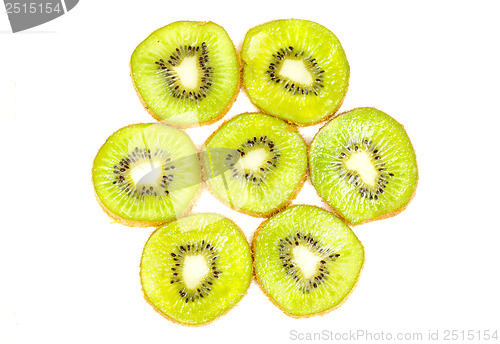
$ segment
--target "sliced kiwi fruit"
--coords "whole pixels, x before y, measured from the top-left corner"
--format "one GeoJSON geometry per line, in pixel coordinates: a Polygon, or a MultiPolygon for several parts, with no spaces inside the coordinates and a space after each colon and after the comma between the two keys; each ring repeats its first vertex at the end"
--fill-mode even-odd
{"type": "Polygon", "coordinates": [[[225,30],[220,26],[212,22],[201,22],[179,21],[170,24],[155,31],[135,48],[130,61],[132,81],[143,104],[153,117],[160,121],[179,127],[190,127],[214,122],[223,116],[229,109],[236,98],[239,88],[239,60],[233,44],[225,30]]]}
{"type": "Polygon", "coordinates": [[[119,130],[110,136],[98,152],[95,158],[92,170],[92,179],[98,200],[103,209],[115,220],[125,225],[142,227],[155,226],[185,214],[190,208],[201,187],[201,171],[195,147],[187,134],[180,130],[159,123],[130,125],[119,130]]]}
{"type": "Polygon", "coordinates": [[[295,205],[282,211],[262,223],[256,232],[253,241],[254,262],[257,281],[269,299],[287,314],[293,317],[307,317],[324,313],[335,309],[350,295],[357,282],[364,263],[364,248],[352,230],[338,218],[326,210],[314,206],[304,205],[295,205]]]}
{"type": "Polygon", "coordinates": [[[307,147],[303,139],[295,128],[284,121],[268,115],[257,113],[245,113],[237,116],[221,125],[217,131],[206,141],[203,150],[203,164],[209,188],[217,197],[232,208],[247,214],[260,217],[269,216],[287,205],[294,197],[305,180],[307,168],[307,147]]]}
{"type": "Polygon", "coordinates": [[[327,123],[317,134],[310,145],[309,158],[312,183],[321,197],[351,224],[355,225],[370,221],[395,215],[404,209],[413,197],[418,182],[418,173],[415,153],[411,143],[402,125],[385,113],[374,108],[358,108],[340,115],[327,123]]]}
{"type": "Polygon", "coordinates": [[[252,278],[252,260],[249,246],[240,229],[229,219],[216,214],[205,213],[193,215],[170,222],[156,230],[147,241],[142,254],[140,276],[146,300],[161,314],[172,321],[186,325],[205,325],[230,310],[245,295],[252,278]]]}
{"type": "Polygon", "coordinates": [[[347,91],[350,71],[348,62],[344,51],[338,39],[330,30],[319,24],[307,20],[289,19],[269,22],[253,28],[246,33],[241,52],[241,58],[244,63],[243,80],[244,86],[252,102],[263,111],[299,125],[311,125],[324,120],[335,113],[340,106],[347,91]]]}

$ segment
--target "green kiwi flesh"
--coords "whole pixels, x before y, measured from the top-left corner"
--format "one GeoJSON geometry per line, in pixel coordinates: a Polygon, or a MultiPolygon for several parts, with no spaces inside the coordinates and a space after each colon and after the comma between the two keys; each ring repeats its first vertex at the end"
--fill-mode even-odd
{"type": "Polygon", "coordinates": [[[177,126],[186,127],[213,122],[228,111],[238,91],[239,79],[239,62],[233,43],[224,29],[220,26],[211,22],[204,23],[198,22],[181,21],[172,23],[155,31],[141,43],[137,47],[132,55],[130,63],[132,78],[137,91],[145,105],[155,118],[163,122],[177,126]]]}
{"type": "Polygon", "coordinates": [[[311,144],[309,154],[310,169],[312,182],[319,195],[343,217],[350,223],[354,225],[380,218],[392,216],[404,209],[411,199],[417,186],[418,174],[415,152],[403,126],[386,114],[374,108],[358,108],[340,115],[329,122],[319,131],[311,144]]]}
{"type": "Polygon", "coordinates": [[[250,248],[246,239],[238,227],[228,219],[216,214],[205,213],[193,215],[167,223],[155,231],[146,243],[142,254],[140,276],[146,299],[156,310],[169,319],[185,325],[201,325],[206,324],[230,310],[246,293],[252,278],[252,261],[250,248]]]}
{"type": "Polygon", "coordinates": [[[108,214],[121,223],[132,226],[147,226],[154,225],[171,220],[185,213],[188,209],[201,187],[201,171],[195,148],[188,135],[182,131],[159,123],[152,124],[138,124],[125,127],[112,134],[99,150],[95,158],[92,171],[92,177],[95,190],[98,200],[108,214]]]}
{"type": "Polygon", "coordinates": [[[259,228],[254,238],[253,243],[255,271],[258,282],[265,293],[275,304],[287,314],[294,317],[307,317],[327,312],[339,306],[348,296],[356,285],[364,263],[364,248],[350,228],[337,217],[323,209],[306,205],[298,205],[289,207],[265,221],[259,228]]]}
{"type": "Polygon", "coordinates": [[[265,112],[300,125],[310,125],[321,121],[334,114],[340,106],[347,91],[350,69],[345,53],[338,39],[330,30],[319,24],[307,20],[289,19],[269,22],[251,29],[247,33],[242,46],[241,57],[244,63],[243,82],[249,97],[254,104],[265,112]]]}
{"type": "Polygon", "coordinates": [[[217,197],[234,209],[255,216],[268,216],[288,204],[304,181],[307,169],[307,146],[300,135],[294,127],[279,119],[268,115],[257,113],[246,113],[237,116],[223,124],[205,143],[203,154],[203,162],[208,181],[208,186],[217,197]]]}

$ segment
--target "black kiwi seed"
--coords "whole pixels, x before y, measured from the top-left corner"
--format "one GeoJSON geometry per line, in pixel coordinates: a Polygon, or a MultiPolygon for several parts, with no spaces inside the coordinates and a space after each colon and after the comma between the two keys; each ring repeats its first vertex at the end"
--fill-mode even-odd
{"type": "Polygon", "coordinates": [[[314,239],[312,235],[297,233],[296,235],[287,237],[280,239],[277,246],[278,248],[278,254],[285,272],[293,278],[299,286],[300,290],[304,293],[309,293],[311,290],[316,288],[328,279],[329,272],[327,264],[328,261],[333,262],[336,258],[340,257],[340,254],[334,252],[329,248],[324,247],[314,239]],[[307,279],[305,279],[293,262],[292,253],[293,246],[303,245],[313,252],[315,254],[321,257],[319,272],[307,279]]]}
{"type": "Polygon", "coordinates": [[[172,271],[180,270],[182,266],[185,256],[191,252],[204,255],[207,261],[211,261],[212,269],[201,283],[201,285],[195,290],[187,289],[182,280],[174,278],[179,274],[176,272],[172,274],[175,277],[170,279],[170,284],[177,284],[178,292],[183,299],[185,298],[185,302],[193,302],[208,295],[211,290],[208,285],[212,286],[214,279],[218,278],[221,273],[218,269],[217,261],[218,257],[217,251],[215,250],[213,245],[205,244],[205,239],[200,242],[192,243],[187,243],[183,245],[179,245],[176,251],[178,253],[171,252],[170,254],[174,262],[180,262],[174,264],[177,268],[171,268],[172,271]]]}
{"type": "Polygon", "coordinates": [[[267,136],[259,137],[260,138],[254,137],[252,139],[245,142],[236,150],[237,154],[227,154],[225,160],[227,167],[233,171],[233,178],[244,178],[248,182],[258,185],[264,182],[266,176],[271,170],[271,166],[276,168],[276,164],[281,155],[279,151],[277,151],[273,141],[268,140],[267,136]],[[271,161],[266,161],[266,165],[259,167],[257,171],[245,170],[241,171],[234,166],[240,157],[244,157],[251,149],[261,148],[265,149],[272,154],[271,161]],[[275,161],[274,165],[272,161],[275,161]]]}
{"type": "Polygon", "coordinates": [[[155,62],[164,75],[166,82],[166,86],[174,98],[180,98],[198,102],[199,101],[206,97],[210,90],[212,83],[212,67],[208,65],[210,60],[208,54],[206,42],[202,42],[201,46],[180,46],[168,55],[170,59],[166,64],[162,58],[155,62]],[[200,73],[205,76],[201,80],[200,86],[194,90],[190,89],[185,89],[179,79],[173,67],[180,65],[185,57],[191,57],[193,56],[197,56],[198,66],[200,73]]]}
{"type": "Polygon", "coordinates": [[[338,156],[338,160],[332,163],[335,169],[337,169],[340,177],[353,185],[358,190],[360,197],[376,201],[380,198],[379,195],[383,193],[383,190],[389,182],[388,177],[394,177],[394,173],[386,173],[385,163],[383,161],[383,157],[379,154],[380,150],[374,147],[372,139],[362,139],[361,143],[355,142],[348,142],[341,153],[338,156]],[[375,168],[379,173],[376,186],[372,186],[366,185],[362,182],[360,182],[361,178],[355,171],[346,170],[341,160],[347,160],[351,155],[353,150],[357,151],[361,149],[370,155],[375,168]]]}
{"type": "Polygon", "coordinates": [[[168,189],[168,186],[172,184],[173,180],[173,175],[166,175],[165,172],[170,169],[175,169],[175,165],[169,164],[172,158],[166,158],[170,153],[157,149],[152,155],[151,151],[144,148],[135,147],[128,155],[120,160],[118,164],[114,166],[113,173],[117,174],[114,181],[112,183],[116,185],[117,183],[131,197],[138,199],[146,196],[151,197],[163,197],[162,194],[169,194],[168,190],[165,191],[160,189],[168,189]],[[163,184],[146,185],[142,184],[132,186],[130,179],[129,171],[135,166],[145,162],[150,163],[152,159],[166,162],[161,167],[163,172],[162,176],[163,184]],[[119,170],[117,166],[122,166],[119,170]]]}
{"type": "Polygon", "coordinates": [[[303,51],[298,52],[292,47],[286,47],[288,48],[283,48],[276,52],[276,54],[272,55],[275,59],[270,62],[267,72],[269,75],[270,81],[283,84],[283,89],[294,95],[299,94],[308,94],[312,93],[316,95],[320,94],[320,87],[323,87],[323,75],[324,71],[318,65],[315,58],[312,58],[311,55],[303,51]],[[304,86],[295,88],[295,84],[288,85],[293,81],[283,76],[277,77],[275,74],[282,62],[285,58],[298,59],[302,60],[302,61],[308,70],[313,76],[314,83],[310,86],[304,86]]]}

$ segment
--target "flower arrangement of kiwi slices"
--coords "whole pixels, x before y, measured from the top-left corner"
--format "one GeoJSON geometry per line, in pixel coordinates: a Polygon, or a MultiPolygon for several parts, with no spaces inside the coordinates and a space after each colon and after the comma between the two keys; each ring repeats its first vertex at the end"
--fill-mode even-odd
{"type": "Polygon", "coordinates": [[[98,151],[92,167],[92,180],[98,203],[115,222],[134,227],[155,227],[142,252],[140,277],[145,299],[164,317],[182,325],[195,326],[205,325],[231,310],[245,294],[253,277],[270,300],[287,315],[298,318],[323,314],[340,306],[353,291],[364,265],[364,247],[349,226],[394,216],[404,210],[414,195],[418,178],[415,152],[403,126],[387,114],[374,108],[359,108],[336,115],[347,92],[350,69],[345,53],[337,37],[325,26],[306,20],[291,19],[273,21],[249,29],[238,54],[229,36],[221,26],[211,22],[175,22],[155,31],[136,47],[130,60],[131,77],[141,103],[158,122],[131,125],[118,130],[109,137],[98,151]],[[230,219],[214,213],[189,214],[203,188],[203,183],[224,205],[247,215],[265,218],[254,234],[251,247],[240,229],[230,219]],[[260,111],[239,114],[222,123],[198,150],[182,128],[215,123],[227,113],[239,93],[240,79],[250,100],[260,111]],[[304,204],[290,205],[306,180],[308,169],[311,181],[326,209],[304,204]],[[308,147],[297,127],[325,122],[308,147]]]}

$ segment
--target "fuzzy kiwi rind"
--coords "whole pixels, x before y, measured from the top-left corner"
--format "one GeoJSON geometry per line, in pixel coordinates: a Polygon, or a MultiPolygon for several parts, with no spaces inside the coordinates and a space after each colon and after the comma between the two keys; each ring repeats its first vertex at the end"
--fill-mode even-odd
{"type": "MultiPolygon", "coordinates": [[[[280,310],[289,317],[297,319],[308,318],[318,316],[322,316],[335,310],[342,306],[347,300],[356,288],[359,282],[359,280],[363,271],[366,260],[364,247],[362,243],[358,240],[360,245],[363,250],[363,262],[361,266],[356,280],[352,288],[340,302],[335,306],[321,312],[310,314],[302,315],[298,315],[292,314],[288,312],[277,302],[268,294],[263,285],[257,273],[256,258],[256,254],[257,238],[259,234],[261,229],[272,219],[268,218],[269,219],[264,220],[255,231],[252,238],[251,248],[252,248],[253,267],[254,275],[255,279],[259,287],[267,298],[280,310]]],[[[336,215],[318,206],[301,204],[296,204],[298,205],[293,205],[287,208],[287,210],[298,206],[306,206],[319,209],[326,212],[331,213],[332,216],[336,216],[336,215]]],[[[338,218],[341,220],[343,218],[338,218]]]]}
{"type": "Polygon", "coordinates": [[[309,124],[305,124],[294,122],[288,119],[281,118],[276,116],[271,113],[267,112],[252,101],[251,100],[245,87],[244,86],[242,76],[240,82],[242,86],[242,91],[251,102],[256,109],[262,113],[275,117],[279,118],[284,121],[291,125],[299,127],[307,127],[316,125],[321,123],[328,122],[332,119],[340,115],[337,113],[343,104],[346,95],[349,88],[349,83],[346,87],[346,91],[337,108],[333,112],[322,119],[315,122],[309,124]]]}
{"type": "MultiPolygon", "coordinates": [[[[353,224],[340,214],[340,212],[329,204],[317,193],[321,200],[322,204],[331,212],[341,219],[348,225],[353,227],[376,221],[390,218],[395,216],[406,210],[409,204],[413,199],[416,193],[416,185],[415,188],[407,204],[392,212],[386,213],[374,218],[368,219],[356,224],[353,224]]],[[[417,183],[418,185],[418,180],[417,183]]]]}
{"type": "MultiPolygon", "coordinates": [[[[237,98],[241,89],[242,79],[242,73],[243,67],[240,52],[236,48],[231,39],[235,51],[238,65],[238,73],[237,84],[233,96],[224,109],[218,115],[213,118],[203,122],[193,123],[178,123],[167,120],[160,117],[148,106],[140,92],[133,77],[132,66],[130,61],[129,64],[129,75],[132,81],[133,87],[144,109],[156,120],[164,124],[166,124],[175,128],[184,129],[210,125],[222,119],[230,110],[237,98]]],[[[227,33],[223,27],[210,21],[197,21],[197,25],[204,25],[210,23],[217,25],[227,33]]],[[[152,32],[145,40],[158,31],[169,25],[174,24],[181,21],[171,23],[152,32]]]]}
{"type": "MultiPolygon", "coordinates": [[[[291,119],[276,115],[269,111],[267,111],[256,103],[249,94],[244,81],[244,71],[247,64],[241,57],[241,52],[243,48],[245,41],[242,41],[239,47],[239,54],[241,66],[240,77],[240,83],[242,86],[243,91],[253,105],[261,112],[269,115],[274,116],[283,120],[290,124],[295,125],[299,127],[306,127],[316,125],[328,121],[334,117],[335,117],[338,111],[342,106],[346,96],[349,89],[350,81],[350,66],[348,61],[346,57],[347,75],[347,81],[343,95],[338,104],[330,113],[319,119],[315,121],[306,123],[299,122],[291,120],[291,119]]],[[[322,25],[317,23],[313,21],[291,18],[292,19],[281,19],[268,21],[253,27],[247,31],[247,34],[252,30],[270,23],[275,22],[295,20],[306,22],[322,26],[322,25]]],[[[337,40],[339,39],[328,28],[323,27],[332,33],[337,40]]],[[[345,53],[342,46],[339,41],[339,43],[345,57],[345,53]]]]}
{"type": "MultiPolygon", "coordinates": [[[[175,218],[165,221],[138,221],[130,219],[123,218],[109,210],[101,200],[97,194],[96,188],[94,182],[93,173],[95,165],[95,158],[94,158],[91,171],[91,181],[93,188],[95,197],[98,203],[101,208],[114,222],[130,227],[144,228],[153,227],[157,227],[162,225],[168,222],[177,220],[178,219],[184,217],[189,214],[192,209],[201,195],[203,188],[203,182],[201,179],[201,170],[202,166],[198,158],[197,160],[198,166],[200,169],[200,182],[198,186],[198,189],[192,199],[181,214],[175,218]]],[[[151,124],[158,124],[156,123],[134,123],[121,128],[115,131],[115,133],[120,130],[138,125],[151,124]]],[[[106,140],[101,146],[98,151],[100,151],[107,142],[108,142],[109,136],[106,140]]],[[[188,134],[187,136],[190,140],[194,148],[194,144],[188,134]]],[[[162,125],[173,127],[174,126],[163,124],[162,125]]]]}
{"type": "MultiPolygon", "coordinates": [[[[406,210],[409,205],[415,196],[418,184],[419,179],[418,168],[418,164],[415,158],[415,162],[417,173],[415,184],[413,191],[407,203],[403,205],[399,208],[391,212],[385,213],[373,218],[369,218],[358,223],[352,223],[344,216],[332,205],[325,200],[320,194],[313,180],[311,172],[311,155],[309,154],[311,150],[311,144],[308,147],[308,158],[309,174],[309,178],[317,194],[327,209],[341,219],[348,225],[353,227],[372,222],[393,217],[397,215],[406,210]]],[[[352,111],[361,109],[365,109],[367,107],[357,107],[338,114],[332,118],[327,122],[317,131],[311,142],[312,145],[317,136],[322,130],[324,128],[337,118],[343,115],[352,111]]],[[[383,113],[388,116],[393,120],[400,125],[404,132],[407,134],[404,126],[388,114],[384,112],[383,113]]],[[[413,145],[410,140],[410,144],[414,152],[415,152],[413,145]]],[[[370,108],[379,111],[381,111],[375,108],[370,108]]]]}
{"type": "MultiPolygon", "coordinates": [[[[156,120],[164,124],[166,124],[179,129],[185,129],[198,127],[212,124],[218,121],[224,117],[231,108],[236,100],[239,94],[241,87],[241,78],[238,79],[237,89],[233,97],[224,110],[216,117],[208,121],[200,123],[190,124],[186,124],[172,123],[162,119],[155,114],[148,106],[143,99],[137,88],[137,87],[130,71],[130,75],[134,89],[142,105],[147,112],[156,120]]],[[[241,74],[241,67],[240,72],[241,74]]]]}
{"type": "MultiPolygon", "coordinates": [[[[144,249],[141,255],[141,260],[139,266],[140,271],[139,273],[139,277],[141,281],[141,289],[143,296],[145,300],[154,310],[156,312],[169,321],[176,324],[187,327],[202,327],[206,326],[219,319],[228,313],[240,303],[243,298],[247,295],[252,281],[255,275],[254,265],[254,259],[251,246],[248,243],[248,239],[245,234],[239,226],[231,219],[217,213],[210,212],[212,213],[193,213],[188,216],[210,214],[218,215],[231,222],[234,226],[239,232],[245,240],[247,244],[250,251],[251,258],[252,262],[252,270],[251,277],[245,292],[241,296],[231,307],[214,318],[207,322],[198,324],[190,324],[181,322],[171,317],[164,313],[155,306],[147,296],[143,285],[141,272],[142,270],[142,257],[144,253],[144,249]]],[[[173,220],[163,223],[151,233],[146,242],[144,248],[151,238],[156,231],[160,230],[162,226],[167,225],[178,220],[179,219],[173,219],[173,220]]]]}
{"type": "MultiPolygon", "coordinates": [[[[309,164],[307,158],[307,165],[304,173],[301,177],[296,188],[289,198],[283,201],[284,202],[272,210],[264,213],[258,213],[235,207],[231,204],[218,196],[210,185],[208,176],[209,172],[206,171],[205,165],[203,162],[203,155],[206,150],[206,145],[217,132],[225,125],[235,117],[233,117],[224,121],[206,140],[202,146],[198,154],[201,167],[201,171],[202,179],[208,191],[223,204],[232,209],[241,213],[255,217],[266,218],[270,217],[278,213],[288,207],[297,196],[307,179],[309,164]]],[[[304,143],[306,148],[306,155],[308,153],[309,148],[303,137],[299,132],[294,124],[280,118],[278,119],[286,123],[289,131],[297,133],[304,143]]],[[[253,114],[259,114],[254,112],[247,112],[238,115],[253,114]]],[[[261,113],[261,114],[269,116],[276,117],[268,114],[261,113]]]]}
{"type": "Polygon", "coordinates": [[[101,208],[114,222],[130,227],[146,228],[151,227],[157,227],[162,225],[168,222],[184,217],[189,214],[199,198],[202,192],[202,186],[200,182],[200,187],[191,202],[181,215],[174,219],[165,222],[157,221],[136,221],[122,218],[115,214],[110,211],[101,201],[97,195],[94,187],[94,194],[98,203],[101,208]]]}
{"type": "Polygon", "coordinates": [[[207,189],[210,193],[222,203],[226,206],[234,210],[249,216],[260,218],[267,218],[272,216],[278,213],[288,207],[291,203],[297,196],[304,184],[307,179],[307,171],[303,176],[299,182],[297,188],[291,196],[284,202],[278,207],[266,213],[256,213],[252,212],[242,209],[233,207],[231,204],[220,198],[217,195],[212,189],[209,184],[206,176],[206,172],[203,163],[202,166],[202,178],[207,189]]]}

